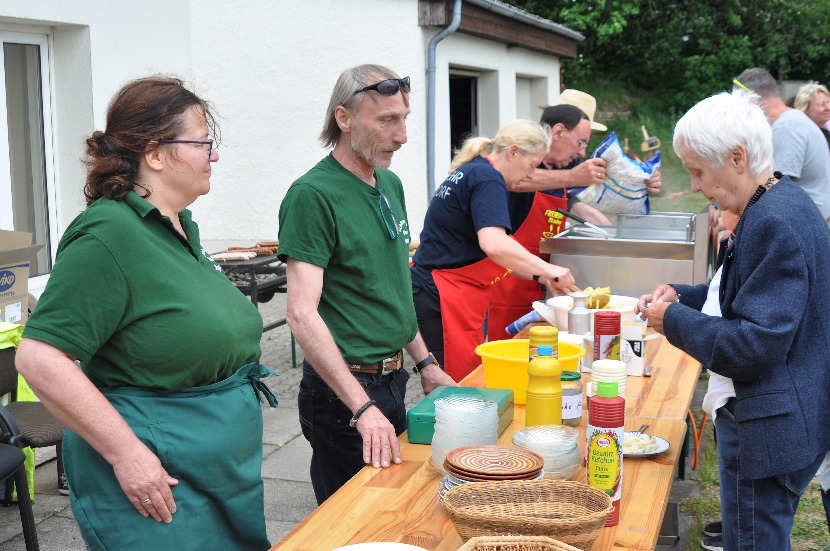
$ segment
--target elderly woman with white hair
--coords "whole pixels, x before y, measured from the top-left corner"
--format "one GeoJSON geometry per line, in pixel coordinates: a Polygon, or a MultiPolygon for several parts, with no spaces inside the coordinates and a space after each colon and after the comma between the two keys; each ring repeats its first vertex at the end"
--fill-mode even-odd
{"type": "Polygon", "coordinates": [[[794,99],[794,108],[801,110],[819,127],[828,143],[828,147],[830,147],[830,131],[827,126],[830,121],[830,92],[825,86],[815,82],[811,82],[800,87],[794,99]]]}
{"type": "Polygon", "coordinates": [[[830,311],[823,300],[830,295],[830,230],[810,197],[787,177],[773,173],[771,128],[754,95],[724,93],[703,100],[687,112],[676,125],[673,146],[691,177],[691,190],[702,193],[720,209],[740,216],[725,253],[719,295],[722,318],[701,312],[709,285],[658,285],[651,294],[642,296],[636,309],[672,343],[712,371],[733,380],[735,395],[718,409],[717,423],[724,550],[790,549],[789,536],[799,499],[830,447],[830,369],[826,352],[830,344],[830,311]]]}

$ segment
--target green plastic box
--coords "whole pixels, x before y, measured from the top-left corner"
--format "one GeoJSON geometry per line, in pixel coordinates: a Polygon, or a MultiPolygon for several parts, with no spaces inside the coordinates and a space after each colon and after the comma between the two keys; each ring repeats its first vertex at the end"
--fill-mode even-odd
{"type": "Polygon", "coordinates": [[[497,403],[499,416],[498,434],[502,433],[513,420],[514,412],[514,402],[513,391],[509,389],[503,389],[468,387],[439,386],[407,412],[408,430],[408,438],[410,443],[430,444],[434,433],[435,419],[435,409],[434,404],[437,399],[452,396],[465,396],[487,398],[497,403]]]}

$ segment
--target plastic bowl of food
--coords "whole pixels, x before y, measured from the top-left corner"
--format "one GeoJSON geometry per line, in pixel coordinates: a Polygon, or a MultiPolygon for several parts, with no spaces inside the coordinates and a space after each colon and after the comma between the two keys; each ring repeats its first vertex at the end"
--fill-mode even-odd
{"type": "MultiPolygon", "coordinates": [[[[486,342],[480,345],[474,350],[481,357],[485,375],[486,388],[492,388],[512,389],[514,393],[514,404],[525,404],[528,379],[529,343],[528,339],[510,339],[486,342]]],[[[577,371],[579,359],[585,355],[585,350],[582,346],[560,341],[558,349],[560,363],[563,370],[577,371]]]]}
{"type": "MultiPolygon", "coordinates": [[[[617,311],[621,313],[621,323],[631,322],[635,322],[634,309],[639,298],[619,295],[611,295],[611,298],[606,307],[600,310],[592,309],[588,309],[591,313],[591,331],[593,331],[594,318],[593,313],[597,311],[617,311]]],[[[561,331],[568,331],[568,313],[573,305],[573,299],[569,296],[564,296],[554,297],[547,300],[547,305],[554,309],[555,325],[561,331]]]]}

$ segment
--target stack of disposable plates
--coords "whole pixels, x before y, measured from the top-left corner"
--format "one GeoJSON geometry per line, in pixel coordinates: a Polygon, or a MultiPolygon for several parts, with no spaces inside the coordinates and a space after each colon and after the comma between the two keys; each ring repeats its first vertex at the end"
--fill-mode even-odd
{"type": "Polygon", "coordinates": [[[542,425],[528,427],[517,432],[513,437],[513,444],[521,448],[533,451],[544,458],[544,477],[553,479],[566,480],[571,478],[579,468],[581,456],[577,440],[579,433],[577,429],[568,426],[554,425],[542,425]]]}
{"type": "Polygon", "coordinates": [[[491,445],[475,445],[455,449],[448,453],[445,459],[443,467],[448,474],[443,478],[439,487],[438,497],[441,502],[445,493],[453,487],[463,484],[483,481],[506,480],[538,480],[544,476],[544,459],[538,454],[529,450],[507,446],[491,445]]]}

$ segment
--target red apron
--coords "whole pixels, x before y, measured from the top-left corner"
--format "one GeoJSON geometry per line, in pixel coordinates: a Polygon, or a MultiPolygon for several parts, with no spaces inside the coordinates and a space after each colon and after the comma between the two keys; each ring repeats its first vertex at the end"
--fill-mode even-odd
{"type": "MultiPolygon", "coordinates": [[[[488,320],[488,341],[507,339],[513,337],[504,330],[511,323],[531,311],[533,301],[545,299],[538,282],[511,277],[494,287],[490,296],[488,320]]],[[[518,230],[511,235],[530,252],[546,260],[549,255],[540,255],[539,246],[542,240],[557,234],[564,229],[564,216],[556,211],[557,207],[567,211],[567,199],[536,192],[529,214],[518,230]]]]}
{"type": "MultiPolygon", "coordinates": [[[[483,326],[488,307],[492,309],[491,294],[506,285],[515,282],[527,284],[535,288],[536,296],[533,300],[538,299],[541,294],[539,283],[506,276],[510,272],[487,258],[467,266],[453,269],[436,269],[431,272],[439,292],[443,327],[444,353],[444,369],[455,381],[459,381],[477,367],[481,362],[475,351],[476,346],[484,342],[483,326]]],[[[529,216],[513,237],[538,256],[539,240],[557,234],[563,218],[561,214],[555,212],[557,208],[567,208],[567,200],[537,193],[529,216]],[[525,242],[520,238],[526,234],[525,242]]],[[[505,323],[500,320],[502,332],[505,326],[527,312],[531,300],[522,305],[520,313],[505,323]]],[[[492,311],[488,320],[488,327],[492,327],[492,311]]]]}

